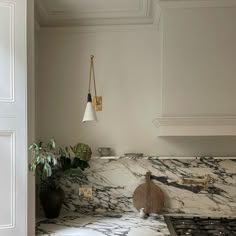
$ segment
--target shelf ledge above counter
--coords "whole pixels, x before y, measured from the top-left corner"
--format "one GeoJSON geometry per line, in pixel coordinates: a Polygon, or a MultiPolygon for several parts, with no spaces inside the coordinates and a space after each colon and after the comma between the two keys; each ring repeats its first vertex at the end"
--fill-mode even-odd
{"type": "Polygon", "coordinates": [[[236,116],[215,116],[213,117],[159,117],[154,120],[153,123],[158,129],[158,136],[215,136],[236,136],[236,116]]]}

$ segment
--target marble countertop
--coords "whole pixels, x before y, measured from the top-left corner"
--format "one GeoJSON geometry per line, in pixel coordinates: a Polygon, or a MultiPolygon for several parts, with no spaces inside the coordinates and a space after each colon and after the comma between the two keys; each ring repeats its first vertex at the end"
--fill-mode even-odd
{"type": "Polygon", "coordinates": [[[36,232],[36,236],[169,236],[170,234],[167,227],[163,217],[161,216],[156,219],[146,218],[148,219],[140,219],[136,213],[123,213],[122,215],[114,214],[114,213],[94,215],[89,215],[74,213],[67,213],[62,215],[56,219],[40,219],[37,221],[36,232]]]}

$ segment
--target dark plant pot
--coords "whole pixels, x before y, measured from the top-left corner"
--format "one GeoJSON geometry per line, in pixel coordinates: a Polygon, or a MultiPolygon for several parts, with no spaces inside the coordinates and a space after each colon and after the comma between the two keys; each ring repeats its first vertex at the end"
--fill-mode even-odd
{"type": "Polygon", "coordinates": [[[40,200],[44,210],[45,214],[46,217],[52,219],[52,218],[56,218],[59,216],[60,212],[63,202],[65,196],[64,191],[60,188],[52,190],[49,189],[45,191],[40,192],[40,200]]]}

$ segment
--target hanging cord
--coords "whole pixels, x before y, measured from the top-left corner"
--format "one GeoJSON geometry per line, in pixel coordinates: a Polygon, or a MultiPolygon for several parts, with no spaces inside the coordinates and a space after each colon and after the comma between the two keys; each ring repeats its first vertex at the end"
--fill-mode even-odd
{"type": "Polygon", "coordinates": [[[93,75],[94,87],[95,93],[95,97],[97,97],[96,84],[95,77],[94,68],[94,64],[93,60],[94,56],[93,55],[92,62],[92,69],[93,75]]]}
{"type": "Polygon", "coordinates": [[[94,85],[95,95],[96,105],[97,103],[97,98],[96,83],[95,79],[94,64],[94,60],[93,62],[94,57],[92,54],[91,58],[91,62],[90,77],[90,84],[91,82],[91,74],[93,74],[93,79],[94,85]]]}
{"type": "Polygon", "coordinates": [[[88,92],[89,94],[91,90],[91,83],[92,69],[93,60],[94,56],[92,54],[91,57],[90,68],[89,81],[89,86],[88,89],[89,87],[88,92]]]}

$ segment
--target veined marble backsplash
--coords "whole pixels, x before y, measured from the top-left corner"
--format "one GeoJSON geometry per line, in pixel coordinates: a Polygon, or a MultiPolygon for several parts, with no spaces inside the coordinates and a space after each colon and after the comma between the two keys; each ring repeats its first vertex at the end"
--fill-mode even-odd
{"type": "Polygon", "coordinates": [[[236,215],[236,162],[235,158],[228,158],[224,159],[207,157],[201,158],[179,158],[175,159],[171,158],[145,157],[136,159],[132,158],[120,158],[115,158],[92,159],[90,162],[90,168],[85,172],[85,176],[80,178],[76,177],[64,177],[62,180],[62,187],[65,191],[66,195],[64,210],[75,211],[83,213],[104,212],[112,211],[115,212],[131,212],[136,211],[132,204],[132,196],[136,187],[145,181],[145,175],[147,171],[151,171],[153,182],[163,190],[165,198],[165,205],[164,212],[167,213],[223,216],[236,215]],[[203,178],[209,175],[209,185],[205,188],[199,185],[191,185],[183,183],[183,178],[203,178]],[[79,195],[79,185],[89,185],[93,187],[93,199],[87,199],[79,195]]]}

